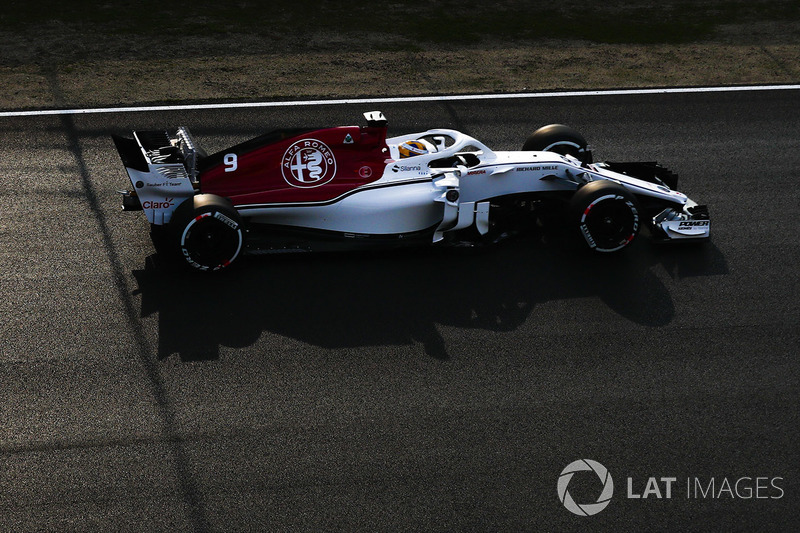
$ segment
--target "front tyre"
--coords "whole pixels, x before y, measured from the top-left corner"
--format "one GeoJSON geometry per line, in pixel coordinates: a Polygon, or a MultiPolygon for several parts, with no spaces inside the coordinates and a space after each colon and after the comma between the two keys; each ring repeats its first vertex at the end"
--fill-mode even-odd
{"type": "Polygon", "coordinates": [[[565,125],[559,124],[551,124],[540,128],[530,135],[527,139],[522,148],[523,151],[548,151],[557,153],[563,155],[569,155],[578,159],[585,164],[592,163],[592,153],[585,138],[577,131],[565,125]]]}
{"type": "Polygon", "coordinates": [[[606,180],[598,180],[589,183],[577,190],[571,201],[572,219],[577,226],[579,232],[591,250],[607,253],[620,251],[630,245],[638,235],[640,228],[640,215],[635,199],[627,189],[618,183],[606,180]]]}
{"type": "Polygon", "coordinates": [[[211,194],[200,194],[186,201],[177,208],[170,223],[174,230],[177,241],[179,254],[190,267],[200,271],[218,271],[230,267],[239,256],[244,245],[244,231],[241,218],[231,203],[225,199],[211,194]]]}

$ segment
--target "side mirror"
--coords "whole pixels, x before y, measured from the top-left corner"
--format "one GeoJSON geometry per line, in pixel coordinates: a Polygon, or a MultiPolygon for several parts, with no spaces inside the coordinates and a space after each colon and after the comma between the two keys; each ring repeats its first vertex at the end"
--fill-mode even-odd
{"type": "Polygon", "coordinates": [[[367,121],[367,127],[386,127],[388,123],[387,119],[385,117],[381,111],[371,111],[363,114],[363,115],[367,121]]]}

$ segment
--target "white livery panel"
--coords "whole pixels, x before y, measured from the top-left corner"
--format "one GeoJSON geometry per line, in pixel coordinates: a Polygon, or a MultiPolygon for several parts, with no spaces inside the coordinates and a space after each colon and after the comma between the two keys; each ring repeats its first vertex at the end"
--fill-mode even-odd
{"type": "Polygon", "coordinates": [[[384,186],[370,187],[355,191],[332,203],[288,206],[238,206],[242,216],[256,223],[282,225],[341,232],[380,235],[412,233],[431,228],[441,223],[445,208],[435,199],[443,193],[429,181],[424,181],[384,186]]]}

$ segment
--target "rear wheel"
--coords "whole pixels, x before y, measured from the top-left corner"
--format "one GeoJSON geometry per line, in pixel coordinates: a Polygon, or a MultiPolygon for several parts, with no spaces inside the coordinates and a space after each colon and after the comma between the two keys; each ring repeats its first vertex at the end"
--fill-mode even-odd
{"type": "Polygon", "coordinates": [[[197,195],[181,204],[176,210],[170,223],[177,241],[179,254],[190,267],[202,271],[218,271],[229,267],[240,255],[244,242],[244,231],[241,218],[229,200],[213,195],[197,195]]]}
{"type": "Polygon", "coordinates": [[[639,212],[635,199],[623,186],[611,181],[600,180],[589,183],[578,189],[571,201],[572,219],[589,248],[599,252],[616,252],[630,245],[638,235],[640,227],[639,212]]]}

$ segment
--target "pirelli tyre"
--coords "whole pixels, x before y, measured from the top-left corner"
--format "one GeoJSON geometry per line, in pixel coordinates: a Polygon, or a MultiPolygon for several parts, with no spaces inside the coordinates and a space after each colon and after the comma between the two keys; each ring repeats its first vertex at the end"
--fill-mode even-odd
{"type": "Polygon", "coordinates": [[[190,267],[200,271],[219,271],[230,267],[240,255],[244,244],[244,230],[241,218],[229,200],[214,195],[202,194],[197,195],[178,206],[170,223],[178,248],[179,255],[190,267]]]}
{"type": "Polygon", "coordinates": [[[639,210],[634,196],[624,187],[616,182],[605,180],[595,180],[578,189],[571,200],[570,210],[572,219],[577,227],[579,234],[592,250],[605,253],[616,252],[628,247],[638,235],[641,223],[639,210]]]}
{"type": "Polygon", "coordinates": [[[565,155],[570,155],[578,159],[585,164],[592,163],[592,153],[585,138],[577,131],[565,125],[559,124],[552,124],[540,128],[530,135],[527,139],[522,148],[523,151],[549,151],[565,155]]]}

